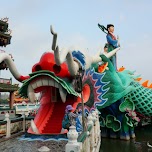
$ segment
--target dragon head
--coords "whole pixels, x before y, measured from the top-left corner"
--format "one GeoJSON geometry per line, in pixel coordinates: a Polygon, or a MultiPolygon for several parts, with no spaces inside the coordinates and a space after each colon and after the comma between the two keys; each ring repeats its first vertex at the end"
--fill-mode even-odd
{"type": "MultiPolygon", "coordinates": [[[[89,84],[84,83],[87,78],[89,82],[88,72],[87,72],[90,67],[95,63],[101,62],[102,58],[98,54],[92,57],[88,57],[88,55],[84,54],[79,51],[75,51],[65,50],[60,52],[58,46],[56,46],[57,37],[57,33],[55,33],[51,26],[51,32],[53,35],[52,52],[47,52],[42,55],[38,63],[35,64],[32,68],[32,73],[27,76],[21,75],[17,70],[15,65],[13,61],[9,55],[5,53],[1,53],[0,59],[0,63],[4,61],[6,63],[14,77],[19,81],[23,83],[23,84],[19,90],[20,95],[29,98],[32,103],[35,99],[35,93],[40,93],[40,107],[34,121],[31,122],[31,126],[28,131],[29,133],[46,134],[60,134],[62,127],[62,120],[64,116],[65,112],[65,107],[70,104],[76,109],[76,107],[81,108],[81,103],[80,105],[81,99],[80,95],[75,89],[76,81],[77,81],[76,77],[78,74],[80,68],[85,70],[85,76],[83,80],[83,88],[82,90],[83,94],[83,98],[86,106],[89,105],[91,97],[92,91],[96,89],[90,88],[89,84]]],[[[104,55],[109,58],[117,52],[120,49],[118,48],[104,55]]],[[[104,74],[97,74],[101,77],[104,74]]],[[[97,86],[92,86],[95,87],[97,86]]]]}

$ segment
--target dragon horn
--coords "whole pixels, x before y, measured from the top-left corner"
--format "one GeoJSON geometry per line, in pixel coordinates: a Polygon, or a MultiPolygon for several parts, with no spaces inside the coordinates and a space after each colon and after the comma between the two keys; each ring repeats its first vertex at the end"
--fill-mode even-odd
{"type": "Polygon", "coordinates": [[[115,56],[115,54],[119,49],[120,51],[120,47],[117,48],[108,53],[102,53],[108,58],[109,58],[113,56],[114,54],[115,56]]]}
{"type": "MultiPolygon", "coordinates": [[[[86,66],[85,66],[87,70],[91,65],[91,64],[99,62],[103,61],[102,60],[102,58],[100,56],[100,52],[101,51],[97,52],[97,54],[91,57],[86,54],[85,53],[86,62],[86,66]]],[[[109,58],[113,56],[119,49],[120,51],[120,47],[118,48],[117,48],[112,51],[108,53],[102,53],[108,58],[109,58]]]]}
{"type": "Polygon", "coordinates": [[[52,50],[54,50],[55,52],[56,47],[57,35],[58,34],[53,31],[53,27],[51,25],[50,27],[50,31],[53,36],[52,46],[52,50]]]}
{"type": "Polygon", "coordinates": [[[26,79],[30,77],[28,76],[23,76],[20,74],[19,73],[17,70],[15,65],[12,59],[9,54],[5,53],[0,53],[0,63],[4,61],[8,67],[10,71],[15,78],[17,80],[21,82],[26,79]]]}
{"type": "Polygon", "coordinates": [[[61,50],[63,51],[59,52],[59,47],[57,46],[56,48],[57,35],[58,34],[54,32],[52,26],[51,26],[50,30],[53,36],[52,49],[54,52],[55,61],[58,66],[60,66],[60,64],[62,64],[66,59],[68,67],[68,68],[71,75],[74,76],[76,75],[79,69],[79,64],[75,61],[74,61],[71,51],[66,49],[67,50],[61,50]]]}

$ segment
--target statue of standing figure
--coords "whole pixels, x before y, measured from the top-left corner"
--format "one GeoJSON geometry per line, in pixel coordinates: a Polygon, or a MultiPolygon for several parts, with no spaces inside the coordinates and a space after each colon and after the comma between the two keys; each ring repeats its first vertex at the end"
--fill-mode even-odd
{"type": "MultiPolygon", "coordinates": [[[[106,29],[103,25],[98,24],[99,28],[108,35],[106,35],[107,42],[104,47],[104,53],[106,53],[110,52],[116,48],[120,47],[119,41],[119,37],[117,35],[117,39],[116,36],[114,34],[114,25],[112,24],[108,24],[106,29]]],[[[116,53],[115,55],[110,58],[112,59],[110,59],[113,64],[113,65],[117,71],[116,53]]]]}

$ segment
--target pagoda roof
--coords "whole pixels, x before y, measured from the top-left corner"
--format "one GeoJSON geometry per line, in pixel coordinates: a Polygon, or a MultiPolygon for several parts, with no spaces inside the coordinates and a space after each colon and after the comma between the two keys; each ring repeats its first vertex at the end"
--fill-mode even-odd
{"type": "Polygon", "coordinates": [[[2,20],[0,20],[0,31],[6,31],[8,28],[8,23],[2,20]]]}
{"type": "Polygon", "coordinates": [[[12,30],[8,29],[8,18],[7,17],[0,20],[0,46],[4,47],[2,46],[6,47],[6,45],[10,44],[11,39],[12,35],[11,37],[11,31],[12,30]]]}
{"type": "Polygon", "coordinates": [[[0,25],[3,25],[8,26],[8,23],[6,21],[0,20],[0,25]]]}
{"type": "Polygon", "coordinates": [[[12,36],[11,35],[6,33],[0,32],[0,46],[5,46],[9,44],[10,44],[11,38],[12,36]]]}
{"type": "Polygon", "coordinates": [[[0,32],[0,36],[7,38],[10,38],[12,36],[9,34],[5,34],[7,33],[0,32]]]}

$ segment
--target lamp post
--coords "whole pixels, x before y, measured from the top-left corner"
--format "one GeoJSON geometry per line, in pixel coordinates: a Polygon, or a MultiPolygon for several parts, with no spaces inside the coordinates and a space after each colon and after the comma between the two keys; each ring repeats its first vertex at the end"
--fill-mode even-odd
{"type": "Polygon", "coordinates": [[[82,89],[82,78],[84,73],[84,69],[83,71],[82,67],[80,67],[78,73],[78,75],[76,77],[76,91],[79,93],[81,93],[81,97],[82,107],[82,121],[83,131],[86,131],[85,119],[84,110],[84,103],[82,89]]]}
{"type": "Polygon", "coordinates": [[[83,93],[81,91],[81,95],[82,109],[82,120],[83,130],[84,132],[88,129],[86,129],[85,120],[84,107],[83,93]]]}

